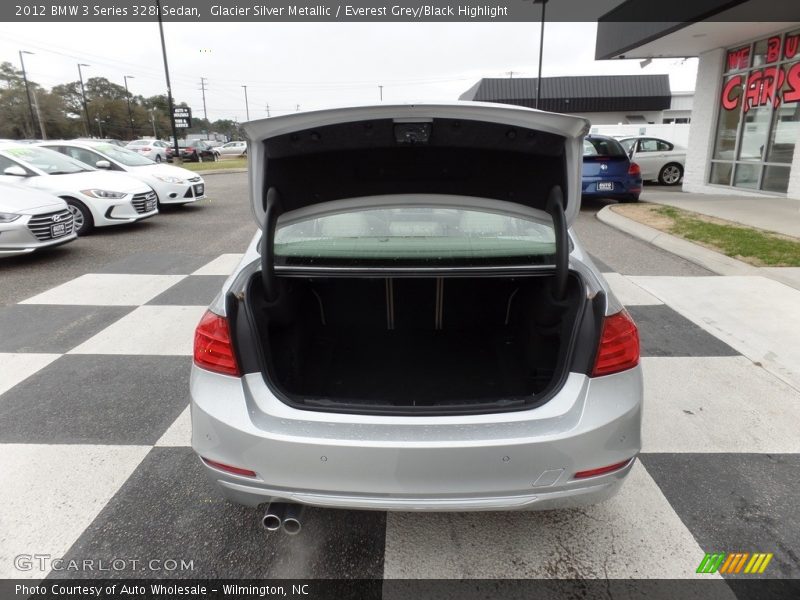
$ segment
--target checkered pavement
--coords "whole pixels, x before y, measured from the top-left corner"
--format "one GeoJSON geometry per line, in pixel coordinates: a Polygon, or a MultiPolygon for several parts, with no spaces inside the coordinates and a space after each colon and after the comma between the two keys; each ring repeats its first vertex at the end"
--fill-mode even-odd
{"type": "MultiPolygon", "coordinates": [[[[482,577],[691,578],[705,551],[756,551],[776,553],[767,575],[800,577],[800,523],[795,504],[800,496],[800,394],[793,366],[774,356],[758,362],[752,354],[753,340],[734,311],[720,308],[720,315],[695,298],[746,292],[735,285],[763,288],[778,284],[753,278],[628,276],[609,271],[607,279],[640,326],[646,394],[643,453],[620,494],[609,502],[583,510],[514,513],[414,514],[309,509],[301,536],[268,535],[259,527],[254,511],[224,502],[210,486],[189,446],[188,382],[193,328],[240,256],[236,255],[150,260],[144,253],[67,282],[0,311],[0,577],[43,577],[47,571],[15,571],[12,557],[24,553],[76,558],[192,559],[195,570],[170,576],[215,577],[274,577],[443,578],[482,577]]],[[[115,576],[160,576],[122,571],[115,576]]],[[[769,296],[789,293],[774,287],[769,296]]]]}

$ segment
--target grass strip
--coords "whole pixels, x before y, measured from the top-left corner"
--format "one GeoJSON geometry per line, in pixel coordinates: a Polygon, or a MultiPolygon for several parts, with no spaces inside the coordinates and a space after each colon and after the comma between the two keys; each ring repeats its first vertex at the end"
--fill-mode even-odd
{"type": "Polygon", "coordinates": [[[730,257],[747,260],[747,262],[761,266],[785,266],[796,267],[800,266],[800,240],[795,240],[765,231],[748,227],[724,224],[697,216],[693,213],[668,206],[655,207],[655,212],[672,220],[669,233],[710,246],[730,257]]]}

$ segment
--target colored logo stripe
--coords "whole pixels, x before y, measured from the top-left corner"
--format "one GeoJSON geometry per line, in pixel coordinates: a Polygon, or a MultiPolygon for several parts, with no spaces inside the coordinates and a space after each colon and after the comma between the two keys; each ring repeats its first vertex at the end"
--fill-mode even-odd
{"type": "Polygon", "coordinates": [[[725,558],[725,553],[706,553],[704,558],[701,562],[697,569],[696,573],[715,573],[725,558]]]}
{"type": "Polygon", "coordinates": [[[747,573],[763,573],[773,556],[773,553],[757,553],[753,555],[744,572],[747,573]]]}
{"type": "Polygon", "coordinates": [[[767,566],[773,557],[773,553],[732,553],[728,554],[724,553],[706,553],[696,571],[698,573],[710,574],[718,572],[722,574],[737,574],[741,573],[750,574],[757,574],[764,573],[767,566]]]}

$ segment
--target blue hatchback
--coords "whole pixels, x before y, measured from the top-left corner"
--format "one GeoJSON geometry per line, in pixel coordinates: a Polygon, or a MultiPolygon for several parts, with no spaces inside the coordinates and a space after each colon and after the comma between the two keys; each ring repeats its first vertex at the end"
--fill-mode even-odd
{"type": "Polygon", "coordinates": [[[603,136],[591,135],[584,139],[583,150],[582,197],[598,197],[616,199],[622,202],[634,202],[638,201],[642,186],[641,172],[638,165],[630,161],[629,157],[619,142],[612,138],[603,136]]]}

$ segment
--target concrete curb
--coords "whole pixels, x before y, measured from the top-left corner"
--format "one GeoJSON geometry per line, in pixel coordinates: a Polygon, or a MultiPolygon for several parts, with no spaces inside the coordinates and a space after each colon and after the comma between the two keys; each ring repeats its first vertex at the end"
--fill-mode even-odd
{"type": "Polygon", "coordinates": [[[732,258],[630,219],[611,210],[611,206],[606,206],[597,213],[597,219],[613,227],[701,266],[720,275],[754,275],[769,276],[756,267],[732,258]]]}
{"type": "Polygon", "coordinates": [[[201,176],[210,175],[220,174],[239,173],[246,173],[248,168],[229,168],[227,169],[213,169],[207,170],[191,171],[194,173],[201,176]]]}

